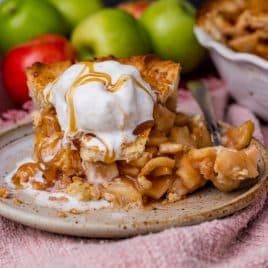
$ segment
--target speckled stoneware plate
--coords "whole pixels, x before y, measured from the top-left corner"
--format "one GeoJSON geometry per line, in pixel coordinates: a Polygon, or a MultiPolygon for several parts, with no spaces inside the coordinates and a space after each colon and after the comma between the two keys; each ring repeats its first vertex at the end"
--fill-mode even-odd
{"type": "MultiPolygon", "coordinates": [[[[266,180],[268,164],[268,156],[266,150],[258,142],[254,141],[258,147],[263,157],[263,173],[254,184],[249,185],[237,191],[228,194],[220,192],[214,188],[207,186],[200,190],[188,196],[186,199],[170,205],[159,205],[153,209],[133,210],[124,210],[103,208],[103,209],[87,211],[79,215],[67,214],[66,217],[59,217],[59,211],[53,208],[37,205],[34,199],[23,195],[20,191],[12,191],[12,198],[0,200],[0,215],[28,226],[51,232],[77,236],[91,237],[112,238],[126,237],[151,232],[156,232],[174,226],[183,226],[195,224],[229,215],[247,206],[255,199],[266,190],[267,184],[266,180]],[[15,198],[24,202],[14,202],[14,198],[15,198]]],[[[6,174],[12,171],[16,167],[16,163],[27,157],[30,157],[32,152],[33,137],[31,125],[27,124],[0,134],[0,184],[4,183],[6,174]]]]}

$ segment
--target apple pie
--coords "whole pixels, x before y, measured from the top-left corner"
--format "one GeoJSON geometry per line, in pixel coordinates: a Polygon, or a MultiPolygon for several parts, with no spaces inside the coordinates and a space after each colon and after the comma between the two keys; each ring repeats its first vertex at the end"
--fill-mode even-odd
{"type": "Polygon", "coordinates": [[[222,142],[223,146],[213,147],[210,135],[201,116],[190,116],[176,112],[177,90],[180,74],[180,65],[170,61],[163,61],[155,56],[149,55],[118,59],[111,57],[76,63],[64,62],[48,65],[37,63],[27,71],[27,75],[30,92],[37,109],[34,113],[34,162],[24,164],[18,168],[12,180],[17,189],[22,189],[29,183],[34,190],[64,193],[85,202],[96,200],[106,200],[113,206],[128,208],[136,208],[155,202],[174,202],[183,198],[188,194],[203,186],[209,181],[221,191],[230,191],[238,188],[243,180],[254,178],[258,176],[257,162],[258,158],[258,150],[251,143],[254,126],[252,122],[246,122],[238,128],[228,128],[223,131],[222,142]]]}
{"type": "Polygon", "coordinates": [[[199,26],[203,28],[207,32],[216,40],[225,44],[235,51],[255,54],[265,59],[268,59],[268,1],[264,0],[210,0],[201,8],[197,21],[199,26]]]}

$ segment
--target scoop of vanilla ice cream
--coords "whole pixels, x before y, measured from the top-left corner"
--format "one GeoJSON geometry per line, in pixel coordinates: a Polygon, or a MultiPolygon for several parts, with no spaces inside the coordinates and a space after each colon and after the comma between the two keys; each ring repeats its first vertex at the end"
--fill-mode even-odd
{"type": "Polygon", "coordinates": [[[146,121],[153,120],[153,112],[156,95],[149,85],[142,78],[137,68],[133,66],[121,64],[115,61],[102,61],[93,64],[94,72],[86,63],[79,63],[74,65],[69,68],[58,78],[56,82],[48,84],[44,92],[46,99],[54,105],[61,128],[70,139],[79,134],[92,134],[93,138],[88,141],[88,147],[93,146],[97,148],[101,151],[108,150],[115,155],[115,160],[119,160],[120,152],[122,144],[133,142],[136,138],[133,132],[137,126],[146,121]],[[99,79],[103,79],[102,74],[110,76],[111,80],[111,84],[105,83],[99,79]],[[75,128],[75,132],[70,126],[70,117],[74,114],[75,128]],[[76,81],[83,81],[83,78],[93,73],[93,79],[79,83],[76,81]],[[112,91],[114,85],[123,77],[127,78],[123,82],[118,84],[116,90],[112,91]],[[72,99],[67,97],[72,88],[72,99]]]}

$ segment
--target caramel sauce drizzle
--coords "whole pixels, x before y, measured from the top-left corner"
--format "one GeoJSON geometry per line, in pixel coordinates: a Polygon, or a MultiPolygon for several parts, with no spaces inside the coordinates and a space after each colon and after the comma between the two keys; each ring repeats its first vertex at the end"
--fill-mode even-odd
{"type": "MultiPolygon", "coordinates": [[[[89,141],[93,138],[95,138],[99,140],[104,146],[105,147],[105,151],[104,162],[107,163],[111,163],[115,161],[115,157],[116,157],[114,150],[113,149],[112,154],[110,154],[108,145],[100,138],[95,136],[86,136],[87,141],[89,141]]],[[[96,151],[100,151],[98,147],[94,146],[93,146],[90,148],[96,151]],[[94,148],[98,148],[97,150],[94,148]]]]}
{"type": "Polygon", "coordinates": [[[69,100],[68,101],[69,107],[69,129],[71,132],[75,132],[76,130],[76,126],[75,111],[73,98],[74,92],[77,87],[84,78],[83,76],[81,77],[80,77],[85,70],[86,70],[86,66],[84,66],[82,70],[79,73],[76,80],[75,80],[70,89],[66,92],[65,99],[69,100]]]}
{"type": "Polygon", "coordinates": [[[152,99],[154,102],[154,98],[151,94],[139,81],[134,78],[133,78],[137,86],[147,93],[152,99]]]}
{"type": "Polygon", "coordinates": [[[129,80],[129,76],[127,75],[122,75],[114,85],[110,85],[109,84],[108,91],[113,92],[115,92],[119,90],[121,86],[129,80]]]}
{"type": "Polygon", "coordinates": [[[97,73],[94,69],[94,62],[80,62],[85,65],[89,68],[89,71],[92,76],[93,75],[104,78],[105,79],[108,81],[108,84],[112,84],[112,80],[110,75],[106,73],[98,72],[97,73]]]}
{"type": "Polygon", "coordinates": [[[103,78],[108,82],[107,87],[108,85],[108,90],[112,92],[116,92],[128,79],[132,78],[137,86],[140,88],[153,98],[153,97],[149,91],[137,80],[133,77],[129,75],[122,75],[116,83],[113,86],[111,76],[108,74],[100,72],[96,72],[94,69],[94,63],[92,62],[82,62],[80,63],[84,64],[89,68],[90,76],[97,76],[103,78]]]}
{"type": "Polygon", "coordinates": [[[50,102],[49,101],[51,94],[52,89],[54,85],[58,82],[59,78],[60,77],[57,78],[53,81],[51,86],[45,98],[46,102],[50,102]]]}
{"type": "Polygon", "coordinates": [[[38,164],[36,163],[26,163],[21,166],[20,166],[16,172],[13,176],[11,180],[16,187],[16,189],[23,189],[22,181],[23,182],[25,183],[28,182],[31,177],[32,177],[37,173],[38,169],[38,164]]]}

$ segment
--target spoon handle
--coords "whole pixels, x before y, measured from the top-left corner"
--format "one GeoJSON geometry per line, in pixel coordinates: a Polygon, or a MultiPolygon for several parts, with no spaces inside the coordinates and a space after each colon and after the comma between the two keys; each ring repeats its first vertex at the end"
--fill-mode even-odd
{"type": "Polygon", "coordinates": [[[210,96],[209,91],[202,81],[191,81],[187,83],[187,86],[198,103],[204,115],[208,130],[209,130],[214,146],[217,146],[221,145],[221,138],[220,131],[218,127],[217,122],[215,118],[215,114],[213,108],[210,96]]]}

